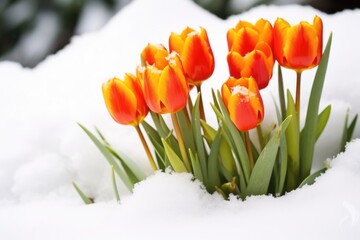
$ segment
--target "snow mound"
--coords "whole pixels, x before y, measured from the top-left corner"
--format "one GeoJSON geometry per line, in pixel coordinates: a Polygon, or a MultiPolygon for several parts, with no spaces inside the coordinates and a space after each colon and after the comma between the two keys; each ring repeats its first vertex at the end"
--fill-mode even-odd
{"type": "MultiPolygon", "coordinates": [[[[351,116],[360,112],[358,97],[360,86],[358,67],[360,60],[360,32],[348,30],[349,23],[360,22],[360,10],[346,11],[333,15],[326,15],[311,8],[294,5],[284,6],[261,6],[223,21],[210,14],[188,0],[137,0],[127,6],[112,19],[101,30],[74,37],[67,47],[55,55],[49,57],[34,69],[26,69],[15,63],[0,62],[0,239],[9,239],[212,239],[235,238],[268,239],[360,239],[360,140],[355,140],[348,144],[346,151],[334,157],[338,147],[346,110],[350,108],[351,116]],[[113,76],[122,77],[125,72],[134,72],[139,62],[139,53],[148,42],[167,44],[170,32],[180,32],[185,26],[206,27],[215,56],[216,68],[213,77],[204,83],[204,101],[210,102],[210,88],[218,89],[228,76],[226,33],[240,19],[253,22],[262,17],[274,22],[277,17],[282,17],[293,23],[303,20],[312,21],[314,14],[320,15],[324,23],[324,39],[333,31],[333,43],[321,107],[332,104],[332,114],[325,132],[319,140],[315,157],[314,169],[319,168],[323,160],[328,159],[333,166],[311,186],[306,186],[276,199],[269,196],[250,197],[245,201],[236,200],[224,201],[217,195],[208,195],[198,181],[193,181],[189,174],[174,174],[156,173],[136,186],[132,195],[121,186],[122,204],[116,204],[111,187],[110,167],[77,124],[77,121],[89,128],[98,127],[113,145],[133,159],[147,172],[151,172],[143,152],[137,150],[139,141],[132,127],[120,126],[113,122],[106,109],[101,92],[101,83],[113,76]],[[70,184],[74,180],[84,191],[97,200],[97,204],[85,207],[70,184]]],[[[266,125],[275,119],[271,96],[277,93],[277,84],[274,79],[263,92],[266,114],[266,125]]],[[[304,72],[302,112],[306,110],[306,96],[309,92],[314,70],[304,72]]],[[[285,86],[294,90],[295,74],[290,71],[284,71],[285,86]]],[[[360,128],[356,127],[354,137],[360,137],[360,128]]],[[[208,107],[210,121],[216,121],[208,107]]]]}

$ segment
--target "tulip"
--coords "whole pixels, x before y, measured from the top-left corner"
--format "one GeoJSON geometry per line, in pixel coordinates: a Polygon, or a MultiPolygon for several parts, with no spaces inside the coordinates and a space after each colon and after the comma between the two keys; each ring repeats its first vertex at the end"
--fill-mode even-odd
{"type": "Polygon", "coordinates": [[[295,70],[297,74],[295,106],[298,120],[300,119],[300,103],[301,81],[301,74],[303,70],[310,69],[318,65],[322,56],[322,42],[323,26],[321,18],[315,15],[312,25],[307,22],[303,21],[296,25],[292,26],[286,21],[279,17],[275,22],[274,27],[274,56],[281,66],[295,70]]]}
{"type": "Polygon", "coordinates": [[[179,55],[175,52],[172,53],[163,58],[155,59],[155,65],[149,65],[142,69],[138,68],[137,74],[143,76],[144,92],[145,100],[150,109],[154,112],[159,114],[170,113],[179,144],[181,155],[187,170],[187,171],[191,172],[191,167],[184,141],[176,114],[180,110],[185,109],[189,95],[189,88],[183,69],[179,55]],[[156,63],[157,60],[161,62],[164,61],[161,59],[166,59],[166,65],[161,66],[164,68],[157,68],[156,63]]]}
{"type": "Polygon", "coordinates": [[[315,15],[312,25],[303,21],[291,27],[288,22],[281,18],[279,18],[275,21],[274,28],[274,56],[281,66],[292,69],[298,72],[315,67],[319,64],[322,56],[322,45],[323,41],[322,37],[323,31],[323,26],[321,18],[315,15]]]}
{"type": "Polygon", "coordinates": [[[222,85],[222,95],[223,101],[229,112],[230,117],[233,122],[237,128],[241,131],[247,131],[256,127],[261,123],[264,117],[264,108],[261,96],[255,80],[253,77],[236,79],[236,78],[231,77],[222,85]]]}
{"type": "Polygon", "coordinates": [[[163,45],[159,44],[158,45],[152,44],[149,43],[142,51],[141,53],[141,57],[143,64],[141,65],[145,66],[154,65],[156,68],[161,69],[165,68],[168,64],[168,62],[166,58],[169,54],[167,50],[163,45]]]}
{"type": "Polygon", "coordinates": [[[230,73],[230,75],[236,78],[247,77],[253,76],[256,81],[260,90],[261,89],[266,88],[272,76],[274,61],[273,57],[272,50],[268,44],[264,42],[260,42],[254,47],[256,48],[245,56],[241,56],[239,52],[234,51],[230,51],[227,56],[228,65],[230,73]]]}
{"type": "Polygon", "coordinates": [[[102,85],[102,90],[106,106],[110,114],[115,121],[121,124],[134,126],[139,136],[142,143],[151,166],[154,171],[156,171],[157,167],[147,144],[139,126],[139,125],[143,120],[146,116],[149,110],[144,98],[140,81],[133,75],[129,73],[125,74],[124,80],[116,78],[111,79],[102,85]]]}
{"type": "Polygon", "coordinates": [[[234,51],[238,52],[243,56],[250,52],[254,49],[258,42],[266,42],[271,48],[273,45],[273,29],[269,21],[263,19],[259,19],[254,25],[248,22],[244,21],[239,21],[235,27],[230,29],[227,33],[227,37],[228,49],[230,51],[234,51]]]}
{"type": "Polygon", "coordinates": [[[227,58],[230,75],[235,78],[248,77],[254,77],[260,90],[261,89],[265,88],[268,84],[272,76],[274,61],[272,50],[273,40],[273,29],[270,23],[267,20],[259,19],[254,26],[251,23],[243,21],[239,21],[235,28],[230,29],[227,34],[227,39],[229,52],[227,58]]]}
{"type": "Polygon", "coordinates": [[[128,73],[124,75],[124,80],[116,78],[111,79],[102,85],[102,90],[106,106],[112,118],[117,122],[121,124],[127,125],[138,126],[146,116],[149,110],[147,106],[142,92],[141,85],[137,78],[133,75],[128,73]]]}
{"type": "Polygon", "coordinates": [[[213,53],[210,45],[207,33],[205,29],[201,27],[199,32],[198,32],[188,27],[184,29],[180,35],[176,33],[171,33],[169,40],[169,47],[171,52],[174,51],[180,55],[185,73],[190,85],[195,85],[197,86],[201,84],[201,82],[209,78],[213,73],[215,65],[213,53]]]}
{"type": "Polygon", "coordinates": [[[179,56],[175,54],[171,54],[166,57],[168,62],[166,67],[159,69],[155,66],[151,65],[146,67],[143,74],[144,82],[144,94],[145,100],[150,109],[155,112],[160,114],[169,113],[173,113],[178,111],[182,109],[186,106],[189,93],[189,89],[183,70],[179,56]]]}

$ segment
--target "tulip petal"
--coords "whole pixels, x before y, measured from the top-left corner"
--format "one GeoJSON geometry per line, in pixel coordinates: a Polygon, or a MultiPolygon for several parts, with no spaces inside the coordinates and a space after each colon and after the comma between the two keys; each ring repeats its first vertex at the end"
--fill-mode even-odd
{"type": "Polygon", "coordinates": [[[198,34],[188,35],[185,41],[183,50],[181,56],[183,64],[184,70],[189,79],[194,82],[200,82],[209,78],[212,74],[214,70],[214,59],[212,51],[210,46],[208,42],[204,41],[198,34]]]}
{"type": "Polygon", "coordinates": [[[177,112],[185,107],[188,99],[189,90],[187,86],[185,77],[181,71],[172,66],[167,66],[163,71],[159,80],[158,91],[159,97],[163,105],[164,105],[163,112],[177,112]]]}
{"type": "Polygon", "coordinates": [[[259,39],[259,35],[257,31],[252,28],[248,27],[239,30],[236,35],[234,40],[233,43],[231,50],[239,52],[242,56],[244,56],[248,53],[252,51],[256,45],[259,39]]]}
{"type": "Polygon", "coordinates": [[[104,97],[105,103],[110,114],[115,121],[121,124],[132,125],[137,123],[136,110],[137,100],[136,102],[136,97],[128,87],[119,79],[115,78],[103,84],[102,89],[104,97]]]}
{"type": "Polygon", "coordinates": [[[169,38],[169,46],[170,52],[172,52],[174,51],[181,55],[184,43],[184,41],[181,37],[181,36],[175,33],[171,33],[170,37],[169,38]]]}
{"type": "Polygon", "coordinates": [[[145,71],[144,74],[144,96],[147,104],[149,108],[153,111],[157,113],[162,113],[162,110],[157,90],[159,84],[159,80],[161,75],[161,71],[157,69],[153,66],[148,66],[145,71]]]}
{"type": "Polygon", "coordinates": [[[227,60],[229,69],[230,76],[237,78],[240,78],[241,76],[241,70],[243,67],[245,61],[244,59],[238,52],[234,51],[230,51],[227,56],[227,60]]]}
{"type": "Polygon", "coordinates": [[[276,59],[279,63],[280,65],[284,66],[284,55],[283,57],[285,42],[286,36],[288,31],[290,27],[290,25],[288,22],[281,18],[277,18],[274,25],[274,55],[276,59]]]}
{"type": "Polygon", "coordinates": [[[309,24],[303,21],[302,23],[294,26],[289,29],[285,46],[284,47],[284,56],[291,68],[296,69],[307,69],[305,68],[313,67],[312,64],[318,53],[317,52],[319,41],[317,34],[313,27],[309,24]]]}

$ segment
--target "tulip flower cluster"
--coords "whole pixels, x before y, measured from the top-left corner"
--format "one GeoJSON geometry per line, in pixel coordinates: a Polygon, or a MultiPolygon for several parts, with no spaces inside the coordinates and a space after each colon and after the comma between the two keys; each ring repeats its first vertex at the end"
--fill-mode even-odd
{"type": "MultiPolygon", "coordinates": [[[[206,121],[204,107],[201,95],[201,86],[213,73],[215,66],[214,56],[206,30],[201,27],[199,32],[187,26],[181,33],[171,33],[168,40],[169,48],[161,44],[147,44],[141,52],[141,63],[136,69],[135,74],[127,73],[122,80],[116,77],[105,82],[102,87],[105,104],[112,118],[118,123],[135,127],[154,171],[170,168],[176,172],[188,172],[201,181],[210,193],[217,192],[227,198],[230,193],[242,198],[250,195],[271,194],[278,196],[305,184],[311,184],[317,176],[324,172],[327,166],[310,175],[315,143],[325,127],[330,115],[331,105],[319,113],[319,104],[330,52],[331,35],[323,53],[323,27],[321,17],[315,16],[312,24],[303,21],[292,26],[282,18],[278,18],[273,25],[265,19],[260,19],[254,24],[244,21],[239,21],[234,28],[229,29],[226,36],[228,47],[227,61],[229,70],[229,77],[223,84],[220,91],[212,91],[213,101],[211,106],[219,122],[217,127],[210,126],[206,121]],[[261,93],[269,84],[273,74],[273,68],[277,61],[279,65],[278,72],[279,100],[276,104],[279,120],[264,132],[261,125],[265,115],[265,111],[261,93]],[[301,72],[318,66],[309,100],[304,127],[299,129],[301,72]],[[286,100],[284,91],[281,67],[294,70],[296,74],[296,97],[294,101],[291,91],[287,89],[286,100]],[[251,141],[249,131],[257,131],[259,143],[251,141]],[[196,100],[191,98],[189,92],[195,87],[198,93],[196,100]],[[171,115],[172,126],[167,126],[164,116],[171,115]],[[142,134],[143,129],[147,132],[148,140],[142,134]],[[152,149],[148,147],[147,141],[151,141],[152,149]],[[150,117],[153,124],[147,122],[150,117]]],[[[145,174],[133,163],[116,152],[99,132],[100,139],[81,126],[103,154],[130,191],[135,183],[145,178],[145,174]]],[[[350,139],[356,122],[356,117],[349,125],[346,118],[341,150],[345,144],[350,139]]],[[[86,196],[76,187],[85,201],[86,196]]]]}

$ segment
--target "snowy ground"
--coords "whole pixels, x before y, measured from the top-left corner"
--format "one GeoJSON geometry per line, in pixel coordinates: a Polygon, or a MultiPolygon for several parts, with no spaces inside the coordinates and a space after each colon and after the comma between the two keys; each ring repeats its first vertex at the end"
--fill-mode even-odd
{"type": "MultiPolygon", "coordinates": [[[[139,52],[149,42],[166,44],[171,31],[179,32],[188,25],[194,27],[203,26],[207,29],[216,59],[216,69],[213,77],[204,84],[205,101],[209,99],[210,88],[218,89],[228,76],[226,61],[226,31],[240,19],[255,22],[260,16],[273,22],[278,17],[283,17],[293,23],[303,20],[311,21],[315,14],[321,15],[324,23],[325,42],[331,30],[334,34],[332,50],[324,89],[322,106],[331,103],[333,107],[329,124],[317,147],[314,169],[319,168],[322,160],[332,157],[338,148],[346,108],[350,107],[351,114],[360,113],[359,93],[360,87],[358,65],[360,61],[360,32],[355,30],[355,24],[360,22],[360,11],[347,11],[332,15],[325,15],[311,8],[292,5],[283,7],[261,6],[225,21],[218,19],[187,0],[137,0],[125,8],[99,31],[75,37],[70,45],[57,54],[48,58],[34,69],[24,69],[15,63],[0,62],[0,239],[211,239],[360,239],[360,139],[349,144],[347,150],[330,161],[332,167],[311,186],[307,186],[276,199],[269,196],[252,197],[243,202],[235,199],[224,201],[217,195],[209,195],[188,175],[157,173],[137,186],[131,196],[121,185],[122,203],[118,205],[111,189],[110,169],[108,165],[76,123],[80,122],[88,127],[97,126],[114,146],[136,160],[147,172],[151,173],[143,152],[137,150],[139,141],[133,128],[115,124],[107,112],[101,95],[101,83],[111,77],[116,76],[122,77],[125,72],[133,72],[139,61],[139,52]],[[97,203],[89,206],[84,205],[70,184],[73,179],[88,195],[96,198],[97,203]]],[[[267,123],[274,119],[271,94],[276,94],[276,76],[267,89],[263,91],[267,123]]],[[[307,71],[304,75],[303,85],[304,101],[301,106],[306,106],[306,97],[314,71],[307,71]]],[[[294,89],[294,72],[285,71],[284,75],[289,89],[294,89]]],[[[360,128],[356,127],[355,137],[360,137],[360,128]]]]}

